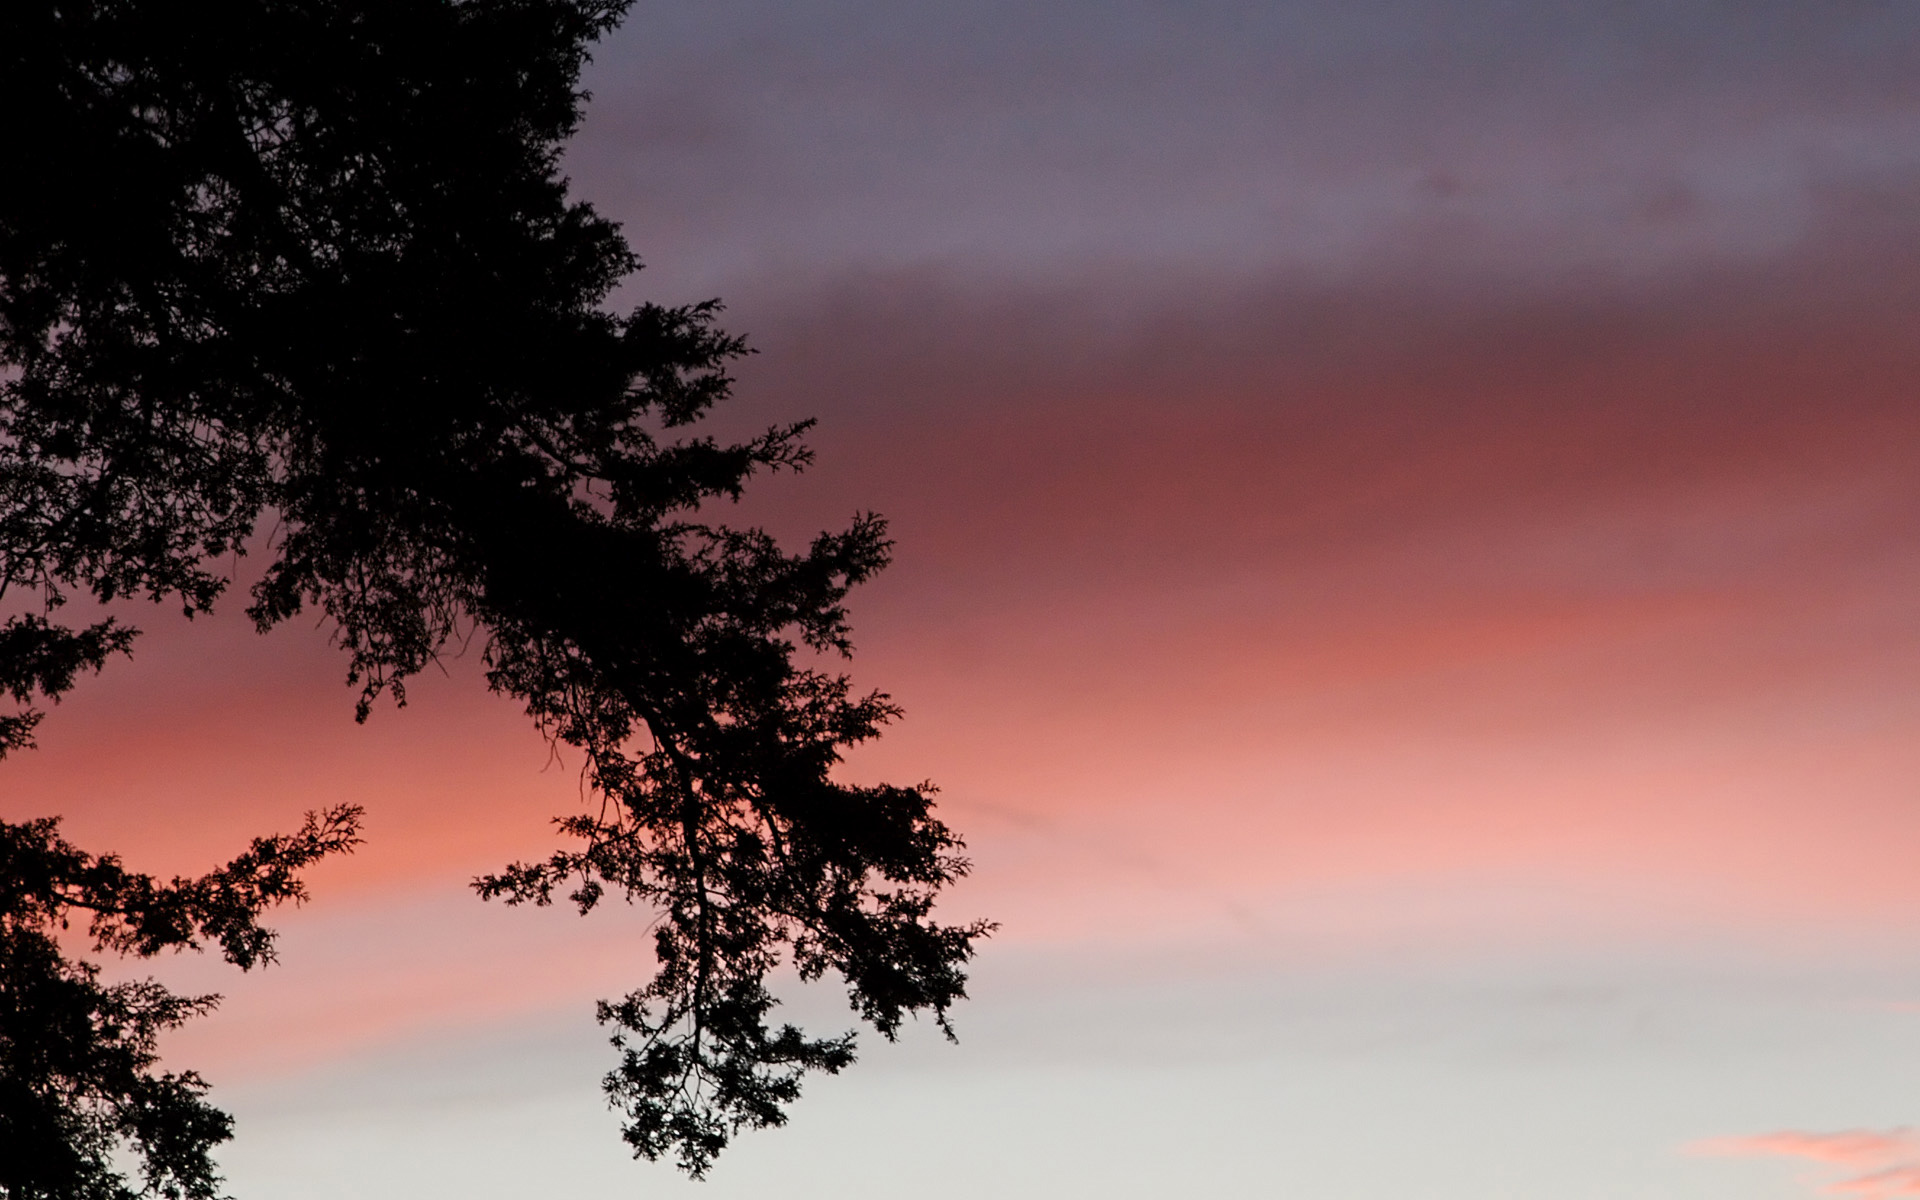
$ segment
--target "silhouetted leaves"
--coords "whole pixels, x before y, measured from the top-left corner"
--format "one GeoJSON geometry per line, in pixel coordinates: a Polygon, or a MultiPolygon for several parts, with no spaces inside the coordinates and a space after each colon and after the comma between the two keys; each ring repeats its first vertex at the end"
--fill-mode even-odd
{"type": "Polygon", "coordinates": [[[53,624],[44,615],[17,615],[0,624],[0,688],[21,707],[17,713],[0,715],[0,759],[11,751],[32,746],[32,731],[43,715],[30,705],[36,695],[54,701],[71,688],[81,671],[100,671],[109,655],[129,652],[136,632],[111,619],[94,623],[78,631],[53,624]]]}
{"type": "Polygon", "coordinates": [[[295,873],[326,855],[357,845],[360,808],[343,806],[310,817],[297,834],[255,839],[248,851],[208,876],[163,882],[125,870],[115,856],[92,857],[59,837],[56,819],[0,824],[0,1195],[10,1200],[121,1200],[143,1195],[211,1200],[220,1180],[208,1153],[230,1135],[231,1119],[202,1100],[208,1086],[193,1072],[155,1074],[157,1035],[215,1007],[218,996],[177,997],[152,980],[102,984],[98,966],[69,956],[59,936],[82,913],[95,950],[150,957],[165,950],[198,949],[202,937],[219,943],[227,960],[245,969],[273,959],[273,933],[257,923],[264,909],[306,895],[295,873]],[[121,1149],[130,1149],[142,1169],[142,1189],[130,1188],[112,1160],[121,1149]]]}
{"type": "MultiPolygon", "coordinates": [[[[757,472],[804,467],[803,422],[727,444],[692,429],[729,391],[728,365],[747,347],[715,326],[717,303],[607,313],[602,303],[638,263],[614,224],[567,198],[559,152],[578,121],[585,50],[626,8],[609,0],[24,0],[0,12],[0,264],[0,597],[26,596],[37,645],[0,672],[17,699],[54,695],[132,636],[120,625],[56,631],[49,616],[71,593],[170,600],[197,614],[220,598],[229,561],[252,547],[270,556],[247,610],[262,629],[316,608],[346,651],[361,719],[454,641],[477,634],[492,688],[517,698],[549,737],[580,750],[602,811],[561,822],[579,846],[476,882],[482,895],[546,903],[559,888],[584,911],[611,891],[660,911],[652,982],[601,1011],[623,1054],[606,1085],[639,1155],[673,1154],[698,1175],[736,1129],[778,1123],[805,1070],[839,1070],[853,1057],[850,1035],[816,1039],[771,1022],[767,976],[784,958],[808,978],[840,974],[854,1010],[888,1037],[920,1010],[944,1024],[983,924],[943,927],[929,916],[936,892],[967,869],[956,837],[932,814],[930,787],[847,786],[831,776],[845,748],[876,735],[895,709],[795,656],[850,650],[845,595],[887,562],[885,525],[870,515],[791,554],[763,533],[711,519],[757,472]]],[[[200,926],[232,954],[248,935],[200,926]]]]}

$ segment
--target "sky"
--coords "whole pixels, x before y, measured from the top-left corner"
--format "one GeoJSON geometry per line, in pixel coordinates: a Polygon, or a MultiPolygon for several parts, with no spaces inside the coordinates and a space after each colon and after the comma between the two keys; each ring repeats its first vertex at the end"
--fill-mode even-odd
{"type": "MultiPolygon", "coordinates": [[[[785,1129],[743,1136],[704,1184],[626,1158],[596,1083],[611,1061],[591,1005],[646,978],[645,914],[507,910],[472,898],[466,879],[554,845],[547,820],[580,804],[578,776],[459,658],[357,727],[342,659],[315,627],[255,636],[236,612],[190,624],[147,612],[138,656],[76,692],[43,727],[42,749],[6,764],[5,817],[64,813],[69,837],[154,872],[194,871],[327,802],[366,804],[369,844],[313,875],[314,902],[282,919],[282,963],[252,976],[186,957],[155,968],[174,986],[223,992],[223,1009],[167,1043],[239,1122],[222,1159],[236,1197],[513,1197],[559,1191],[670,1197],[1314,1197],[1318,1200],[1758,1200],[1920,1196],[1920,576],[1920,7],[1897,0],[968,3],[643,0],[595,56],[587,123],[566,160],[576,191],[619,220],[647,264],[623,301],[720,298],[751,344],[723,430],[816,416],[814,469],[762,482],[735,514],[797,539],[875,509],[893,522],[895,565],[855,596],[856,682],[889,690],[908,715],[847,765],[859,779],[933,780],[976,865],[942,912],[997,920],[951,1046],[923,1027],[808,1089],[785,1129]]],[[[831,987],[789,988],[788,1007],[821,1030],[853,1024],[831,987]]]]}

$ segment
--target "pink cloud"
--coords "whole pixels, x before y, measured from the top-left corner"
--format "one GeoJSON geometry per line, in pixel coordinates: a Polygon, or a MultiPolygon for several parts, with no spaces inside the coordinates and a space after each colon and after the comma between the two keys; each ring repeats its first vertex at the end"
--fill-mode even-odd
{"type": "Polygon", "coordinates": [[[1866,1198],[1870,1200],[1895,1200],[1920,1194],[1920,1136],[1905,1127],[1882,1132],[1855,1130],[1826,1133],[1783,1131],[1752,1136],[1708,1139],[1686,1147],[1693,1154],[1737,1156],[1770,1156],[1799,1158],[1856,1169],[1869,1169],[1866,1173],[1828,1184],[1821,1189],[1822,1195],[1866,1198]]]}
{"type": "Polygon", "coordinates": [[[1911,1130],[1901,1128],[1883,1132],[1854,1130],[1826,1134],[1785,1131],[1743,1137],[1714,1138],[1692,1143],[1687,1149],[1694,1154],[1720,1156],[1766,1156],[1793,1157],[1854,1167],[1880,1166],[1911,1156],[1920,1155],[1920,1141],[1911,1130]]]}
{"type": "Polygon", "coordinates": [[[1904,1197],[1920,1197],[1920,1166],[1907,1165],[1892,1168],[1836,1183],[1824,1189],[1825,1194],[1834,1195],[1865,1197],[1869,1200],[1893,1200],[1904,1197]]]}

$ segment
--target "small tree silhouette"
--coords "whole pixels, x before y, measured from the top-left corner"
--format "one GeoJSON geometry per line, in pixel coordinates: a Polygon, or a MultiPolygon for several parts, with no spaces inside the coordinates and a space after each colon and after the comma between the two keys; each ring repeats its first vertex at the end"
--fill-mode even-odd
{"type": "Polygon", "coordinates": [[[165,884],[124,870],[114,856],[92,857],[59,838],[55,818],[0,826],[0,1148],[0,1195],[19,1200],[118,1200],[140,1194],[211,1199],[220,1183],[208,1152],[230,1136],[230,1118],[201,1100],[207,1085],[193,1072],[155,1075],[157,1035],[217,1005],[218,996],[177,997],[152,980],[103,985],[96,965],[67,956],[57,939],[75,913],[85,913],[95,950],[150,957],[169,949],[199,949],[202,937],[217,942],[227,960],[245,970],[274,959],[274,934],[257,923],[264,908],[306,897],[296,872],[314,861],[356,845],[360,808],[345,805],[310,817],[299,834],[256,839],[249,850],[215,873],[165,884]],[[134,1193],[112,1164],[112,1154],[127,1147],[140,1161],[145,1188],[134,1193]]]}
{"type": "Polygon", "coordinates": [[[23,705],[0,729],[6,747],[29,745],[39,703],[129,645],[134,631],[111,620],[73,629],[54,620],[69,594],[173,600],[191,614],[211,610],[227,582],[218,569],[270,514],[269,561],[247,611],[263,630],[312,606],[328,617],[347,656],[360,719],[454,640],[478,632],[490,687],[518,699],[548,737],[580,750],[601,811],[560,821],[576,847],[475,882],[482,896],[592,908],[611,889],[661,912],[652,982],[599,1010],[622,1054],[605,1084],[637,1155],[671,1154],[697,1176],[738,1129],[779,1123],[806,1070],[838,1070],[852,1060],[852,1035],[815,1038],[771,1020],[767,975],[785,957],[807,978],[839,974],[859,1015],[890,1038],[908,1014],[927,1010],[944,1027],[983,923],[943,926],[929,916],[937,891],[967,870],[957,837],[933,815],[930,786],[848,786],[830,776],[844,749],[876,735],[897,710],[795,656],[851,650],[844,596],[887,562],[885,525],[870,514],[792,554],[763,533],[710,519],[756,473],[805,466],[804,422],[725,444],[692,428],[729,392],[727,366],[746,346],[716,329],[717,303],[609,314],[602,302],[639,264],[613,224],[568,196],[557,162],[580,116],[579,76],[589,44],[623,15],[625,0],[24,0],[0,15],[0,317],[0,596],[30,600],[0,631],[0,680],[23,705]]]}

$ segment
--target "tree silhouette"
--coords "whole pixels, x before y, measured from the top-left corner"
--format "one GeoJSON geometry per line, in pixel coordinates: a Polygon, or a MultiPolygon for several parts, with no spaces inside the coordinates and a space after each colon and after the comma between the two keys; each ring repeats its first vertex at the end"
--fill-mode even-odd
{"type": "Polygon", "coordinates": [[[805,466],[804,422],[724,443],[695,429],[731,386],[726,367],[746,346],[716,328],[717,303],[608,312],[604,301],[639,264],[614,224],[567,196],[558,157],[580,116],[579,75],[589,44],[622,17],[626,0],[22,0],[0,12],[0,271],[0,600],[27,599],[0,632],[0,681],[23,706],[0,726],[3,747],[29,745],[40,706],[129,645],[135,631],[111,619],[71,628],[55,620],[69,595],[164,600],[208,612],[228,583],[221,564],[251,549],[270,558],[246,611],[262,629],[315,607],[346,650],[361,719],[450,643],[478,632],[489,686],[517,699],[548,737],[579,750],[600,811],[559,821],[573,848],[475,882],[480,895],[546,905],[559,893],[585,912],[610,892],[657,908],[657,972],[635,993],[599,1008],[622,1054],[604,1084],[638,1156],[670,1154],[697,1176],[740,1128],[778,1124],[807,1070],[837,1071],[853,1059],[852,1035],[817,1038],[772,1020],[768,973],[786,959],[807,979],[839,974],[860,1017],[891,1038],[909,1013],[929,1012],[943,1029],[983,923],[944,926],[929,916],[937,892],[967,869],[925,786],[848,786],[831,775],[845,748],[876,735],[896,709],[812,664],[819,653],[850,653],[846,593],[887,562],[885,524],[870,514],[796,552],[710,516],[756,473],[805,466]]]}

